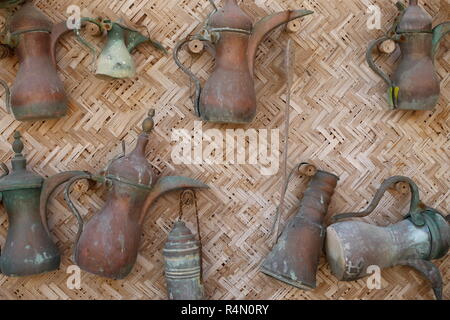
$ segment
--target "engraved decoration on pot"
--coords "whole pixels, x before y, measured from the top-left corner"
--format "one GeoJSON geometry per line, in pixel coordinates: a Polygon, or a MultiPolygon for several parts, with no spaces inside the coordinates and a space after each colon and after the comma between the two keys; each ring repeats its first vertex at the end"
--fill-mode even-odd
{"type": "Polygon", "coordinates": [[[358,217],[365,217],[374,211],[387,189],[396,186],[401,190],[412,192],[409,212],[402,221],[385,227],[381,227],[360,221],[345,221],[332,224],[327,229],[326,252],[332,273],[340,280],[347,281],[352,281],[366,276],[368,267],[374,264],[382,269],[402,265],[409,266],[417,270],[430,281],[437,299],[442,299],[442,278],[439,270],[431,261],[445,256],[449,250],[450,240],[450,228],[448,224],[449,217],[444,217],[442,213],[422,203],[419,197],[419,190],[414,181],[409,178],[401,176],[394,176],[384,181],[366,210],[358,213],[345,213],[333,217],[333,221],[358,217]]]}

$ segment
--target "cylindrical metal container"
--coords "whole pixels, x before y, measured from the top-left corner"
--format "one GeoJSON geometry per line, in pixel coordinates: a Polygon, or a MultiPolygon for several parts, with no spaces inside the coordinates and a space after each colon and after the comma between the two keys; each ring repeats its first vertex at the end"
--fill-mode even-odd
{"type": "Polygon", "coordinates": [[[338,181],[338,177],[333,174],[323,171],[317,171],[310,182],[306,190],[298,213],[290,220],[280,236],[276,245],[266,258],[262,266],[261,271],[266,274],[301,289],[308,290],[316,288],[316,273],[322,249],[325,232],[323,221],[327,213],[328,207],[338,181]]]}
{"type": "Polygon", "coordinates": [[[203,290],[201,270],[201,250],[200,243],[186,225],[183,221],[177,221],[169,234],[168,239],[163,250],[163,254],[165,259],[165,273],[169,299],[172,300],[203,300],[203,290]]]}

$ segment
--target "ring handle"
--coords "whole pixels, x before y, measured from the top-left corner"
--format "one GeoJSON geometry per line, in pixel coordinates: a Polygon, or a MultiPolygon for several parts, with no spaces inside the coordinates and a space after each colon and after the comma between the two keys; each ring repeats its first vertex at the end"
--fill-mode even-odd
{"type": "Polygon", "coordinates": [[[195,88],[194,101],[193,100],[194,105],[195,115],[200,118],[200,98],[202,90],[201,84],[199,78],[188,68],[179,60],[179,52],[183,46],[192,40],[199,40],[206,41],[200,38],[196,39],[196,37],[189,36],[185,39],[179,42],[175,47],[173,53],[173,58],[178,67],[185,73],[189,76],[194,83],[195,88]]]}
{"type": "Polygon", "coordinates": [[[411,179],[407,177],[401,176],[395,176],[385,180],[377,191],[372,201],[366,209],[360,212],[343,213],[332,217],[333,224],[339,220],[351,218],[358,218],[367,216],[375,210],[386,191],[394,185],[399,182],[404,182],[408,184],[410,188],[411,198],[410,205],[409,214],[413,223],[417,226],[421,226],[425,225],[425,219],[421,214],[423,206],[420,200],[418,187],[415,182],[411,179]]]}

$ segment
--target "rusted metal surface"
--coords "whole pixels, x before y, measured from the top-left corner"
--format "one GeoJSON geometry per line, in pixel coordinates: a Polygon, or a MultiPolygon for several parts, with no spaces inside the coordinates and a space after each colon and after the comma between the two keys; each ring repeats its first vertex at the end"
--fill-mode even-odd
{"type": "Polygon", "coordinates": [[[256,115],[256,95],[254,85],[254,60],[257,48],[267,34],[276,28],[293,20],[313,13],[312,11],[304,10],[286,11],[267,16],[253,26],[251,19],[239,7],[236,0],[224,0],[222,8],[214,10],[209,16],[201,32],[182,41],[177,45],[174,51],[174,59],[178,66],[193,79],[196,89],[194,101],[196,114],[206,121],[224,123],[250,123],[256,115]],[[200,40],[208,42],[214,49],[215,54],[215,68],[202,90],[199,80],[189,69],[182,65],[178,58],[179,50],[191,40],[200,40]]]}
{"type": "Polygon", "coordinates": [[[446,219],[441,213],[425,205],[420,201],[418,188],[412,180],[406,177],[397,176],[386,180],[379,189],[369,207],[362,212],[341,214],[334,217],[333,221],[355,217],[365,217],[375,209],[386,190],[399,182],[405,182],[410,186],[411,194],[411,203],[409,213],[403,221],[386,227],[380,227],[357,221],[338,222],[328,227],[327,231],[326,250],[332,273],[340,280],[349,281],[355,280],[367,275],[369,266],[377,266],[381,268],[392,267],[398,265],[406,265],[415,268],[431,281],[437,299],[442,299],[442,282],[439,269],[429,261],[441,258],[447,254],[450,244],[450,228],[446,219]]]}
{"type": "Polygon", "coordinates": [[[194,192],[190,190],[185,190],[180,197],[180,219],[175,222],[174,226],[169,234],[163,250],[165,266],[165,275],[169,300],[203,300],[202,267],[201,242],[197,205],[194,192]],[[197,221],[198,240],[182,220],[182,206],[188,204],[195,205],[197,221]]]}
{"type": "MultiPolygon", "coordinates": [[[[149,139],[149,134],[153,127],[153,119],[154,113],[152,109],[148,118],[144,120],[143,131],[138,137],[135,149],[127,155],[123,154],[116,157],[111,161],[103,174],[93,174],[86,172],[73,176],[68,182],[65,189],[65,198],[79,223],[79,229],[75,240],[74,257],[75,263],[84,270],[101,276],[116,279],[122,279],[130,273],[136,261],[142,232],[142,223],[151,206],[160,195],[170,191],[186,188],[207,188],[208,186],[196,180],[184,177],[164,177],[157,182],[153,174],[151,164],[146,160],[145,149],[149,139]],[[107,184],[108,190],[106,202],[101,210],[85,223],[70,198],[70,190],[73,184],[84,179],[107,184]]],[[[61,176],[50,182],[45,190],[45,196],[51,194],[65,178],[61,176]]]]}
{"type": "Polygon", "coordinates": [[[369,45],[366,56],[369,66],[389,85],[388,94],[388,101],[392,108],[408,110],[430,110],[434,108],[438,101],[440,93],[440,82],[434,66],[434,58],[440,42],[444,35],[450,32],[450,22],[443,23],[432,29],[432,18],[424,9],[418,6],[418,2],[414,0],[410,0],[409,7],[405,9],[403,6],[399,6],[400,14],[391,28],[382,38],[372,41],[369,45]],[[375,65],[372,54],[373,49],[382,43],[388,40],[392,40],[399,44],[402,56],[394,74],[391,78],[375,65]]]}
{"type": "Polygon", "coordinates": [[[279,280],[304,290],[310,290],[316,288],[316,274],[325,235],[325,228],[323,221],[327,213],[328,207],[338,181],[338,177],[333,174],[318,170],[312,178],[305,192],[298,212],[287,224],[279,238],[276,245],[265,259],[261,268],[262,272],[279,280]]]}
{"type": "Polygon", "coordinates": [[[57,41],[60,36],[66,32],[55,32],[60,30],[60,25],[55,25],[38,9],[30,1],[19,9],[13,16],[8,27],[7,35],[3,42],[15,50],[19,60],[20,67],[10,93],[5,82],[1,82],[7,91],[7,101],[8,109],[12,112],[16,119],[21,121],[60,118],[67,113],[67,99],[63,84],[58,76],[54,54],[57,41]]]}
{"type": "MultiPolygon", "coordinates": [[[[131,78],[136,75],[136,69],[133,57],[131,55],[134,49],[142,43],[149,42],[156,48],[166,53],[166,49],[161,44],[146,37],[137,31],[127,27],[123,24],[100,18],[95,19],[87,18],[83,18],[82,21],[84,23],[88,22],[96,24],[101,32],[106,31],[107,37],[107,41],[104,47],[98,57],[96,67],[96,77],[107,80],[131,78]]],[[[77,37],[83,44],[87,46],[96,58],[98,50],[81,36],[80,30],[76,30],[77,37]]]]}

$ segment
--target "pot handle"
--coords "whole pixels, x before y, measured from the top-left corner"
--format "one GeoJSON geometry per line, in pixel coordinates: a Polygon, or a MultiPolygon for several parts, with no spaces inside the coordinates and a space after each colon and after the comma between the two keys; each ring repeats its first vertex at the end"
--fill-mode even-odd
{"type": "Polygon", "coordinates": [[[84,225],[84,221],[76,207],[70,197],[70,189],[74,183],[80,180],[89,180],[93,182],[103,182],[106,180],[100,176],[93,175],[87,172],[83,175],[77,176],[72,178],[68,181],[64,191],[64,197],[69,207],[73,214],[76,218],[79,226],[75,241],[75,244],[77,244],[82,233],[84,225]]]}
{"type": "Polygon", "coordinates": [[[50,236],[50,232],[47,221],[47,208],[50,197],[53,195],[57,188],[65,183],[74,177],[87,174],[85,171],[68,171],[66,172],[60,173],[52,176],[44,181],[41,191],[40,200],[40,206],[39,210],[42,223],[46,231],[50,236]]]}
{"type": "MultiPolygon", "coordinates": [[[[81,19],[81,23],[82,25],[86,23],[92,23],[96,25],[99,29],[99,35],[103,34],[105,30],[108,31],[112,29],[112,22],[108,20],[105,20],[99,17],[95,19],[87,17],[85,17],[81,19]]],[[[97,49],[81,35],[81,30],[79,29],[75,29],[73,30],[79,42],[88,48],[91,53],[93,57],[92,62],[92,64],[95,69],[95,64],[97,56],[97,49]]]]}
{"type": "Polygon", "coordinates": [[[406,259],[408,260],[403,260],[398,263],[400,265],[408,266],[413,268],[420,272],[422,275],[430,281],[437,301],[443,299],[443,284],[442,277],[440,271],[434,263],[421,259],[406,259]]]}
{"type": "Polygon", "coordinates": [[[379,67],[375,64],[373,56],[373,49],[383,42],[387,40],[392,40],[397,41],[393,38],[388,36],[384,36],[376,40],[371,41],[366,52],[366,60],[370,68],[380,77],[387,83],[389,87],[388,92],[388,99],[390,106],[394,108],[397,107],[397,100],[398,96],[399,88],[395,86],[393,82],[389,76],[379,67]]]}
{"type": "Polygon", "coordinates": [[[6,106],[6,111],[9,113],[11,113],[11,96],[10,89],[8,85],[5,80],[0,79],[0,85],[4,87],[6,96],[5,102],[6,106]]]}
{"type": "Polygon", "coordinates": [[[173,53],[173,57],[175,62],[180,69],[189,76],[194,83],[195,89],[194,99],[193,99],[195,114],[198,117],[200,117],[200,98],[202,89],[199,78],[188,68],[180,62],[179,57],[179,52],[183,46],[192,40],[196,39],[207,42],[209,41],[196,37],[189,36],[185,39],[179,42],[174,49],[173,53]]]}
{"type": "Polygon", "coordinates": [[[344,213],[337,215],[332,218],[333,223],[343,219],[364,217],[367,216],[374,211],[377,206],[387,190],[399,182],[404,182],[408,184],[410,188],[411,196],[409,214],[413,223],[417,226],[421,226],[425,225],[425,220],[421,214],[420,214],[423,210],[424,206],[420,200],[418,187],[414,181],[407,177],[401,176],[395,176],[385,180],[377,191],[372,201],[369,205],[364,211],[358,212],[348,213],[344,213]]]}

